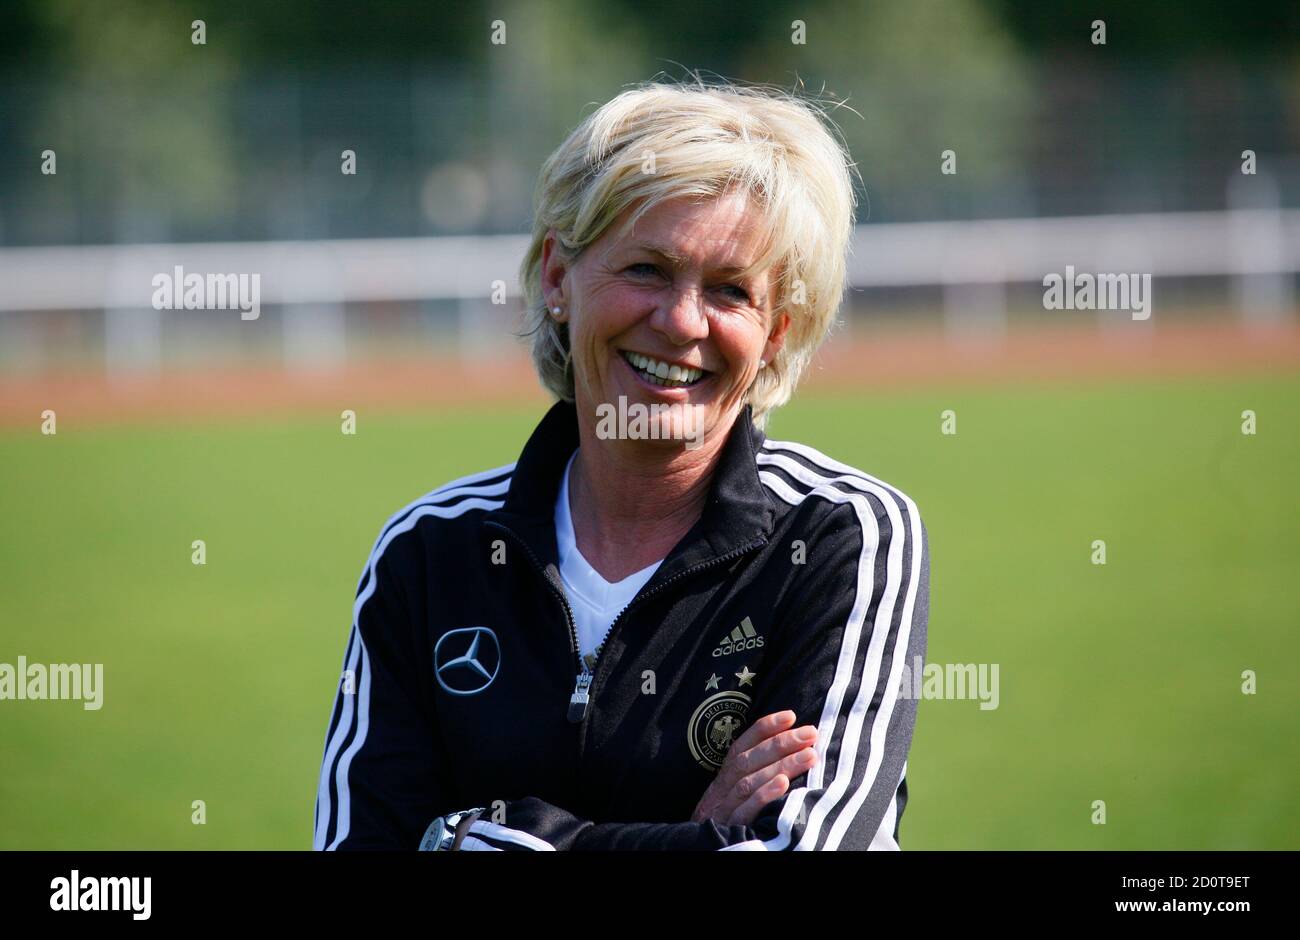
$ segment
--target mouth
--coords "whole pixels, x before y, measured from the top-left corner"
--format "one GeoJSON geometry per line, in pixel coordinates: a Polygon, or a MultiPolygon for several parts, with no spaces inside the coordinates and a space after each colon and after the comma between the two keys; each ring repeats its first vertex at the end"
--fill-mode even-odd
{"type": "Polygon", "coordinates": [[[688,389],[696,387],[708,380],[714,373],[698,368],[671,364],[642,354],[626,350],[619,350],[619,355],[638,378],[650,385],[668,389],[688,389]]]}

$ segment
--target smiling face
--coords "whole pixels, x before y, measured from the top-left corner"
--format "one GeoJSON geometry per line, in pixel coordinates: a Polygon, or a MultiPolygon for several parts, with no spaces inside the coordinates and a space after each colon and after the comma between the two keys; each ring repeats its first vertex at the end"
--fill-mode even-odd
{"type": "MultiPolygon", "coordinates": [[[[704,201],[684,197],[663,201],[644,213],[631,230],[623,224],[632,209],[619,218],[568,267],[560,261],[554,247],[554,233],[548,234],[541,258],[547,305],[563,309],[558,319],[568,324],[579,417],[593,422],[601,404],[671,405],[678,418],[689,408],[708,442],[729,431],[759,370],[759,360],[773,361],[789,323],[788,315],[771,316],[774,286],[770,270],[748,275],[740,274],[758,258],[763,242],[762,218],[742,192],[704,201]]],[[[643,440],[637,444],[665,446],[673,441],[643,440]]],[[[679,438],[690,435],[680,433],[656,435],[679,438]]]]}

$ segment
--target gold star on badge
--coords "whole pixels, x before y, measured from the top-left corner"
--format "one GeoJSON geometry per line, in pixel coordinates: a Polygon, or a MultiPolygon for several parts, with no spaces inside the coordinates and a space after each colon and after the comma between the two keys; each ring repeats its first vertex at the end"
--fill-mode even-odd
{"type": "Polygon", "coordinates": [[[710,689],[718,689],[718,684],[720,677],[715,674],[711,674],[710,678],[706,683],[706,691],[710,689]]]}
{"type": "Polygon", "coordinates": [[[734,674],[739,680],[739,685],[743,686],[748,684],[752,686],[752,680],[758,674],[750,672],[746,666],[742,666],[742,671],[734,674]]]}

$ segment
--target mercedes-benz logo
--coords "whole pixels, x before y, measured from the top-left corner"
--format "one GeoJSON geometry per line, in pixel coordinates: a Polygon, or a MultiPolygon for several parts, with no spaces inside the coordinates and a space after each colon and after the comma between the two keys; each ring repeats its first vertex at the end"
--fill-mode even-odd
{"type": "Polygon", "coordinates": [[[442,688],[452,695],[474,695],[483,691],[495,680],[500,664],[500,647],[494,632],[486,627],[469,627],[448,631],[436,642],[434,653],[435,675],[442,688]]]}

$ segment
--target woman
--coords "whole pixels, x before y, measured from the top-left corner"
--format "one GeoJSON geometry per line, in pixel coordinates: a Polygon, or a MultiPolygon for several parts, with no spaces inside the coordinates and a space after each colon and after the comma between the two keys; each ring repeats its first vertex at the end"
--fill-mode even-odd
{"type": "Polygon", "coordinates": [[[913,501],[888,485],[799,444],[767,440],[762,429],[771,410],[786,402],[833,321],[842,294],[854,203],[847,157],[813,104],[755,87],[647,84],[615,97],[582,123],[544,164],[538,187],[533,239],[522,270],[534,364],[556,399],[514,464],[451,482],[398,512],[381,531],[361,579],[320,777],[315,840],[317,848],[420,848],[465,850],[734,849],[754,850],[895,848],[916,703],[899,695],[902,664],[924,655],[928,597],[926,535],[913,501]]]}

